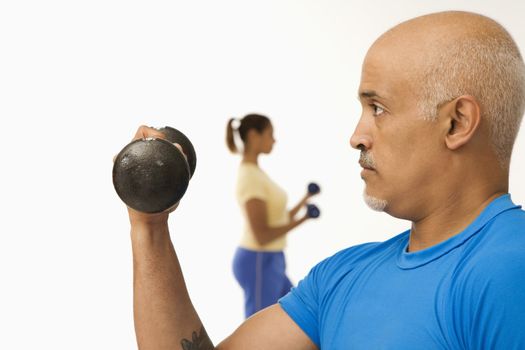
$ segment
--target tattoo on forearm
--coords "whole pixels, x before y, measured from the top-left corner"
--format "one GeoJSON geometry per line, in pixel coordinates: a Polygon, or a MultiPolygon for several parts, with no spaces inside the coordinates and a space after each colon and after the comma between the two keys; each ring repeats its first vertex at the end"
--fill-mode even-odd
{"type": "Polygon", "coordinates": [[[184,350],[213,350],[215,349],[203,326],[201,328],[198,336],[195,330],[192,334],[192,340],[183,339],[181,342],[182,348],[184,350]]]}

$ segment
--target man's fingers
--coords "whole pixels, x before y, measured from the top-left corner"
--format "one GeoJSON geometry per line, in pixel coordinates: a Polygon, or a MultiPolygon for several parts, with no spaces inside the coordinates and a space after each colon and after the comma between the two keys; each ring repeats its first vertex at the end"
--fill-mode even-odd
{"type": "Polygon", "coordinates": [[[154,128],[143,125],[138,128],[138,129],[133,139],[133,140],[149,138],[158,138],[165,139],[166,137],[163,133],[158,130],[154,128]]]}
{"type": "MultiPolygon", "coordinates": [[[[165,135],[161,132],[154,128],[143,125],[141,125],[137,130],[135,135],[132,140],[133,141],[137,140],[138,139],[153,138],[157,138],[166,139],[165,135]]],[[[114,156],[112,160],[113,162],[114,163],[118,154],[114,156]]]]}
{"type": "MultiPolygon", "coordinates": [[[[166,139],[166,135],[155,128],[143,125],[138,128],[136,133],[132,141],[134,141],[138,139],[155,138],[166,139]]],[[[177,143],[173,143],[174,146],[178,148],[185,158],[188,162],[188,158],[183,149],[181,145],[177,143]]],[[[116,154],[113,158],[114,163],[117,156],[116,154]]]]}

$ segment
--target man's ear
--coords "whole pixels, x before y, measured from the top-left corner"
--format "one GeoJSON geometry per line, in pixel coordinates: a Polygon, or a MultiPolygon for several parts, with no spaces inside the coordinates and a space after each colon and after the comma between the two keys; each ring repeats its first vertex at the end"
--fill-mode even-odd
{"type": "Polygon", "coordinates": [[[474,136],[480,126],[481,118],[481,113],[479,103],[473,96],[467,95],[463,95],[448,103],[446,114],[450,124],[449,129],[445,140],[446,146],[450,149],[454,150],[458,149],[469,142],[474,136]]]}

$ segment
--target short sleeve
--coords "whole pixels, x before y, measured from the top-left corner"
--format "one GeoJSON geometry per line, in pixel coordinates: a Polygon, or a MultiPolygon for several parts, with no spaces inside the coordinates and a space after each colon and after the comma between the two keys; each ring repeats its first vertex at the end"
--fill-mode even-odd
{"type": "Polygon", "coordinates": [[[248,168],[243,170],[239,175],[237,190],[237,196],[239,203],[244,203],[251,199],[259,199],[264,201],[268,201],[268,195],[265,180],[263,176],[260,172],[255,169],[248,168]]]}
{"type": "Polygon", "coordinates": [[[292,288],[290,292],[279,300],[279,304],[283,309],[292,319],[307,335],[318,348],[320,348],[319,321],[319,315],[318,284],[317,282],[320,265],[316,265],[304,279],[300,281],[297,287],[292,288]]]}
{"type": "Polygon", "coordinates": [[[358,264],[365,259],[372,250],[376,243],[367,243],[345,249],[322,261],[312,268],[306,277],[300,281],[297,287],[292,288],[290,292],[279,300],[279,304],[283,309],[292,319],[307,335],[318,348],[321,348],[321,344],[323,328],[322,320],[326,318],[325,312],[327,297],[333,290],[341,279],[358,264]]]}

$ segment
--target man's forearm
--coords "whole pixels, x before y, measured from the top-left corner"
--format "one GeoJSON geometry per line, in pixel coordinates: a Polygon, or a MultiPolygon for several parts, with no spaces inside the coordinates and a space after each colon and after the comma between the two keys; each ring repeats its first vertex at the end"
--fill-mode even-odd
{"type": "Polygon", "coordinates": [[[167,223],[158,225],[148,225],[132,224],[131,234],[133,254],[134,278],[134,317],[138,345],[141,350],[179,349],[188,350],[210,350],[214,348],[190,300],[183,277],[179,262],[170,238],[167,223]]]}

